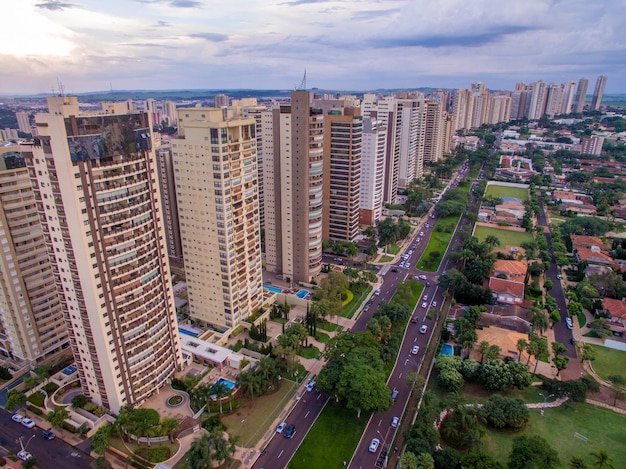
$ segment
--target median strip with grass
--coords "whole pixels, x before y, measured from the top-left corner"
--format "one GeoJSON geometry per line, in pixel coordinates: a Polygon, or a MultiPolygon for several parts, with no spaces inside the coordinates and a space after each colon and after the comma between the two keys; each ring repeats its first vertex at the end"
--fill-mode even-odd
{"type": "Polygon", "coordinates": [[[453,216],[439,218],[436,223],[432,233],[427,247],[417,263],[417,269],[428,272],[436,272],[447,249],[454,232],[460,216],[453,215],[453,216]],[[438,227],[442,231],[437,231],[438,227]]]}

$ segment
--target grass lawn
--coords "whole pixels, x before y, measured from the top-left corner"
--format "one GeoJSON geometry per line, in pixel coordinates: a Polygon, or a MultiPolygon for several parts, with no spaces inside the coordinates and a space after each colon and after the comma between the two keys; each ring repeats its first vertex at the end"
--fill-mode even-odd
{"type": "Polygon", "coordinates": [[[312,347],[301,347],[299,353],[298,351],[298,355],[304,358],[309,359],[313,359],[317,358],[320,354],[320,350],[316,347],[314,346],[310,346],[312,347]]]}
{"type": "Polygon", "coordinates": [[[327,334],[318,330],[316,334],[316,340],[318,340],[320,342],[325,344],[326,343],[330,340],[330,336],[327,334]]]}
{"type": "Polygon", "coordinates": [[[326,320],[318,320],[317,327],[318,329],[322,329],[326,331],[331,332],[335,331],[340,327],[342,327],[334,323],[330,322],[326,320]]]}
{"type": "Polygon", "coordinates": [[[596,357],[591,364],[596,373],[606,380],[612,375],[620,375],[626,378],[626,352],[612,349],[607,347],[590,344],[594,352],[596,357]]]}
{"type": "Polygon", "coordinates": [[[523,435],[542,436],[558,452],[561,463],[558,467],[566,468],[571,457],[576,456],[583,458],[590,465],[594,459],[588,453],[602,449],[606,449],[612,459],[615,468],[626,468],[626,417],[605,409],[582,403],[567,403],[560,407],[551,409],[545,409],[542,416],[540,410],[530,410],[530,422],[524,430],[516,433],[497,432],[489,430],[483,441],[485,451],[495,457],[498,461],[506,466],[514,438],[523,435]],[[588,444],[573,436],[576,432],[588,438],[588,444]]]}
{"type": "Polygon", "coordinates": [[[228,415],[223,415],[221,419],[226,426],[229,434],[238,436],[240,445],[246,447],[251,447],[255,445],[267,431],[275,431],[274,428],[267,429],[273,420],[277,418],[286,407],[290,399],[292,399],[296,391],[297,384],[287,379],[282,379],[280,388],[276,392],[243,402],[234,412],[228,415]]]}
{"type": "Polygon", "coordinates": [[[412,311],[420,297],[425,286],[423,283],[413,280],[408,280],[400,284],[396,292],[390,301],[391,304],[404,304],[408,305],[411,311],[412,311]]]}
{"type": "Polygon", "coordinates": [[[456,225],[460,217],[458,216],[441,217],[437,221],[430,237],[428,245],[417,264],[418,269],[429,272],[435,272],[439,267],[439,265],[451,239],[456,225]],[[452,225],[453,228],[451,232],[436,231],[436,226],[448,226],[452,225]],[[435,252],[440,255],[431,257],[431,253],[435,252]]]}
{"type": "Polygon", "coordinates": [[[324,409],[288,465],[288,469],[335,468],[342,467],[342,462],[350,460],[369,418],[369,414],[362,414],[360,419],[356,419],[356,412],[348,410],[330,400],[324,409]]]}
{"type": "Polygon", "coordinates": [[[587,319],[584,313],[582,312],[581,312],[577,315],[579,326],[580,328],[584,328],[586,325],[587,319]]]}
{"type": "Polygon", "coordinates": [[[500,241],[500,247],[504,248],[506,246],[521,246],[522,243],[527,242],[532,242],[533,238],[532,233],[524,232],[512,231],[496,228],[481,226],[475,226],[474,236],[482,242],[489,235],[495,235],[500,241]]]}
{"type": "Polygon", "coordinates": [[[400,250],[400,247],[395,243],[392,244],[388,245],[387,244],[386,249],[387,253],[394,255],[398,254],[400,250]]]}
{"type": "Polygon", "coordinates": [[[384,256],[379,259],[378,262],[384,263],[388,263],[394,261],[395,257],[391,256],[384,255],[384,256]]]}
{"type": "Polygon", "coordinates": [[[519,199],[523,202],[529,199],[528,189],[526,188],[511,187],[493,184],[489,184],[486,189],[485,197],[503,197],[507,196],[514,197],[519,199]]]}
{"type": "Polygon", "coordinates": [[[367,298],[372,290],[372,287],[368,285],[364,290],[360,291],[352,291],[353,295],[353,300],[343,306],[341,316],[348,318],[352,318],[365,299],[367,298]]]}

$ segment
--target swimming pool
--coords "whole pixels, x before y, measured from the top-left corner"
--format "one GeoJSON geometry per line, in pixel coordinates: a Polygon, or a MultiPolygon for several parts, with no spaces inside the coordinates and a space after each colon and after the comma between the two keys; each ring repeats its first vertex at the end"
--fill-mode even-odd
{"type": "Polygon", "coordinates": [[[296,296],[302,299],[304,299],[309,293],[309,291],[307,290],[299,290],[296,294],[296,296]]]}
{"type": "Polygon", "coordinates": [[[452,345],[447,343],[446,343],[442,345],[441,354],[444,355],[452,355],[454,354],[454,350],[452,345]]]}
{"type": "Polygon", "coordinates": [[[276,287],[265,285],[262,287],[266,289],[269,291],[276,293],[281,293],[282,291],[282,289],[276,287]]]}
{"type": "MultiPolygon", "coordinates": [[[[214,389],[216,385],[222,383],[228,391],[235,387],[236,383],[232,381],[222,377],[220,377],[216,383],[210,389],[214,389]]],[[[216,394],[211,394],[210,397],[213,398],[217,398],[216,394]]]]}

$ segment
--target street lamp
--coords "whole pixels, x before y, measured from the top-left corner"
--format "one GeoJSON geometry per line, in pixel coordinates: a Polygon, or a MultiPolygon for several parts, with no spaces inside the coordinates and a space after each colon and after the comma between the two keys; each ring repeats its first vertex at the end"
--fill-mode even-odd
{"type": "Polygon", "coordinates": [[[27,447],[30,442],[36,435],[34,433],[29,439],[26,444],[25,446],[22,441],[23,436],[19,436],[18,440],[23,451],[25,451],[27,447]]]}
{"type": "Polygon", "coordinates": [[[544,398],[544,405],[547,401],[547,400],[555,396],[553,395],[555,394],[550,394],[547,396],[546,396],[542,393],[538,393],[540,396],[544,398]]]}
{"type": "Polygon", "coordinates": [[[386,441],[386,440],[380,432],[379,430],[376,430],[378,434],[382,439],[385,447],[388,448],[388,452],[390,448],[389,447],[386,441]]]}

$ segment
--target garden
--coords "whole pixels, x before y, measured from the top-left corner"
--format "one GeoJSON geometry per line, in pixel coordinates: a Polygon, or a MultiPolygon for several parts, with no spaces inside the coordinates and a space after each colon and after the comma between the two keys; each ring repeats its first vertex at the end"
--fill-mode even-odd
{"type": "Polygon", "coordinates": [[[528,243],[532,243],[534,239],[532,233],[527,232],[507,230],[498,228],[482,226],[476,226],[473,236],[477,238],[482,242],[489,236],[495,236],[499,239],[501,247],[510,246],[516,246],[520,247],[523,244],[528,243]]]}
{"type": "Polygon", "coordinates": [[[502,197],[515,197],[523,202],[529,200],[528,188],[517,187],[500,185],[491,183],[486,187],[485,197],[501,198],[502,197]]]}

